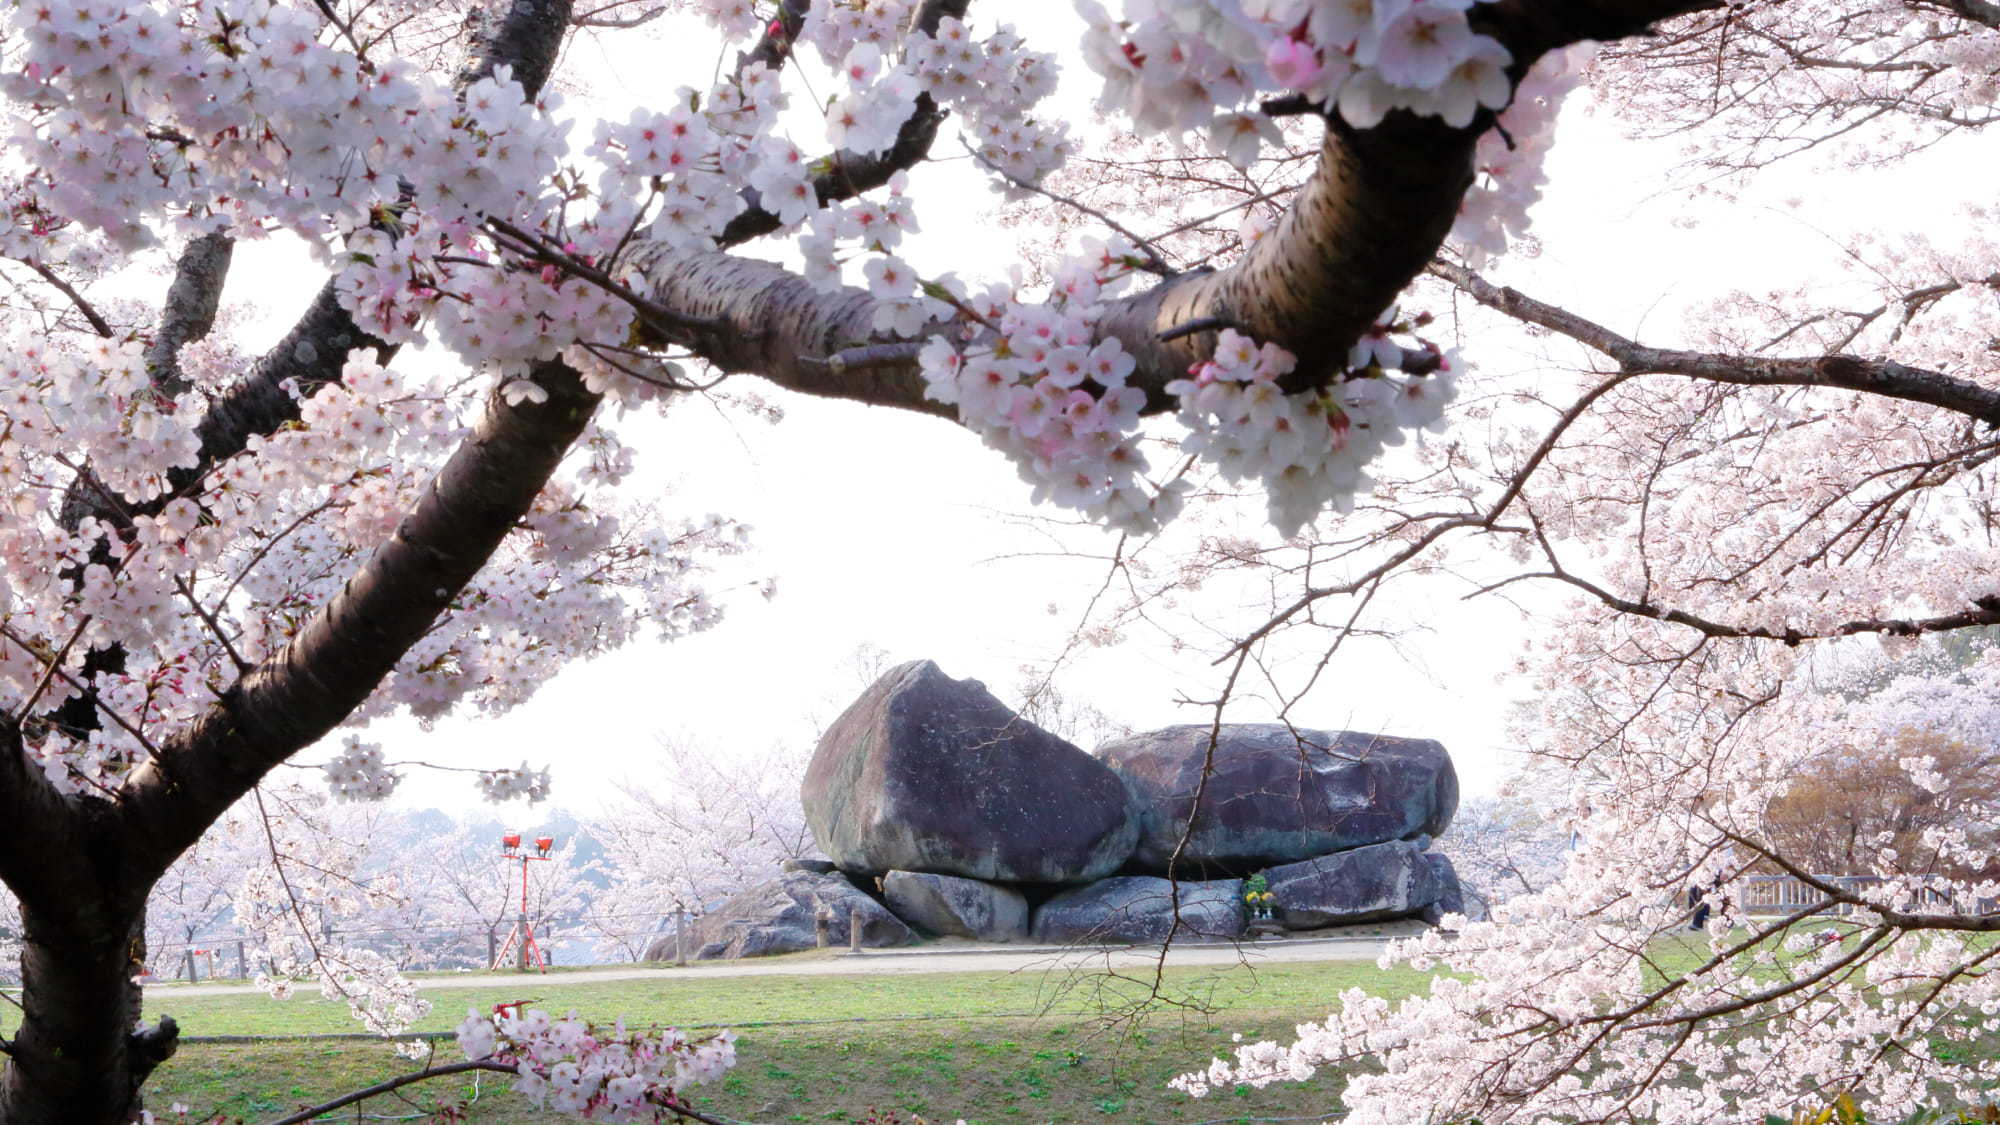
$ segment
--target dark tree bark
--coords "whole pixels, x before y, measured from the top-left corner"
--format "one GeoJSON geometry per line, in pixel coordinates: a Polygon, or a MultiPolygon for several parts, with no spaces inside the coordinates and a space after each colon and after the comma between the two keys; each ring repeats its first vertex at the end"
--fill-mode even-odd
{"type": "Polygon", "coordinates": [[[137,1118],[140,1086],[159,1063],[171,1054],[175,1041],[171,1021],[143,1033],[136,1025],[141,989],[131,981],[144,961],[143,898],[139,905],[59,917],[23,903],[23,1023],[11,1042],[11,1061],[0,1089],[0,1119],[11,1125],[68,1125],[87,1122],[123,1122],[137,1118]]]}

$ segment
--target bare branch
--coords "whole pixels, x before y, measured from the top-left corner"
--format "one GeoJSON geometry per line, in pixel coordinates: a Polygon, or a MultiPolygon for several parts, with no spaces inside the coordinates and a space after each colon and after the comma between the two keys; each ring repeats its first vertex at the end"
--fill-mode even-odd
{"type": "Polygon", "coordinates": [[[1534,299],[1508,287],[1496,286],[1463,266],[1438,261],[1428,271],[1455,285],[1479,302],[1515,318],[1563,334],[1613,359],[1626,374],[1673,374],[1735,385],[1825,387],[1868,393],[1930,405],[1959,413],[1993,426],[2000,426],[2000,391],[1950,375],[1888,361],[1845,355],[1788,358],[1721,354],[1645,347],[1578,315],[1534,299]]]}
{"type": "Polygon", "coordinates": [[[116,332],[88,300],[71,284],[38,260],[23,260],[26,265],[64,295],[100,337],[111,338],[116,337],[116,332]]]}

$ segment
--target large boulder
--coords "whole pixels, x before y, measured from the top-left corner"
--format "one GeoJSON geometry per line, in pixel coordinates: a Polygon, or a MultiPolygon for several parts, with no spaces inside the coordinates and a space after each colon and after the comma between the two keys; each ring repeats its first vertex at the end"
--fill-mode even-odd
{"type": "Polygon", "coordinates": [[[1419,842],[1394,840],[1265,870],[1275,918],[1288,929],[1301,930],[1417,915],[1442,898],[1445,891],[1439,865],[1435,864],[1419,842]]]}
{"type": "Polygon", "coordinates": [[[883,893],[889,907],[900,919],[927,933],[940,936],[957,936],[992,942],[1016,941],[1027,936],[1029,912],[1027,899],[1019,891],[975,880],[954,876],[893,870],[883,877],[883,893]]]}
{"type": "Polygon", "coordinates": [[[1097,757],[1122,777],[1137,800],[1141,836],[1129,870],[1187,878],[1248,874],[1263,868],[1390,840],[1440,834],[1450,822],[1458,803],[1458,781],[1449,755],[1439,742],[1344,731],[1297,730],[1281,724],[1224,724],[1215,742],[1210,775],[1203,785],[1203,772],[1211,765],[1209,725],[1175,726],[1114,741],[1097,748],[1097,757]],[[1186,846],[1172,872],[1167,866],[1186,833],[1186,846]]]}
{"type": "Polygon", "coordinates": [[[1242,935],[1245,923],[1240,880],[1178,882],[1178,902],[1175,884],[1166,879],[1144,876],[1120,876],[1063,892],[1041,905],[1034,913],[1033,935],[1036,940],[1056,944],[1105,943],[1155,943],[1172,936],[1175,941],[1206,940],[1234,940],[1242,935]],[[1177,910],[1180,926],[1174,929],[1177,910]]]}
{"type": "Polygon", "coordinates": [[[890,669],[842,714],[823,735],[802,784],[802,803],[819,849],[845,872],[877,874],[895,870],[937,873],[1005,883],[1078,883],[1096,879],[1124,865],[1137,839],[1137,827],[1126,788],[1110,769],[1079,749],[1016,715],[975,680],[954,681],[930,661],[918,661],[890,669]]]}
{"type": "MultiPolygon", "coordinates": [[[[862,946],[871,948],[908,944],[917,936],[885,907],[860,890],[843,875],[796,871],[746,889],[699,919],[690,929],[689,956],[699,960],[731,959],[810,950],[818,945],[816,920],[822,906],[829,912],[829,942],[834,947],[848,947],[850,926],[860,926],[862,946]]],[[[654,943],[646,955],[648,960],[668,960],[674,955],[671,935],[654,943]]]]}
{"type": "Polygon", "coordinates": [[[1453,864],[1447,855],[1439,852],[1427,852],[1423,858],[1431,867],[1440,887],[1439,897],[1420,912],[1419,917],[1429,925],[1439,926],[1446,914],[1468,915],[1467,903],[1462,884],[1453,864]]]}

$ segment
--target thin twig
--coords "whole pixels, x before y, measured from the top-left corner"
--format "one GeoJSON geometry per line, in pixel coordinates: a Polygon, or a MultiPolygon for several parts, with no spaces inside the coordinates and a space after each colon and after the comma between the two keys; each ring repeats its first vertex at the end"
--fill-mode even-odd
{"type": "Polygon", "coordinates": [[[513,1074],[519,1071],[515,1064],[486,1059],[480,1059],[446,1064],[399,1076],[273,1121],[268,1125],[299,1125],[351,1104],[394,1091],[405,1086],[443,1076],[476,1071],[487,1071],[513,1074]]]}
{"type": "Polygon", "coordinates": [[[86,614],[78,623],[62,646],[49,661],[37,683],[13,718],[13,725],[18,728],[31,712],[33,707],[66,658],[68,653],[95,616],[86,614]]]}
{"type": "Polygon", "coordinates": [[[1104,213],[1081,202],[1020,178],[1000,167],[961,138],[961,144],[974,159],[1016,187],[1039,195],[1093,217],[1129,240],[1146,254],[1138,268],[1162,277],[1175,277],[1177,273],[1150,241],[1130,230],[1104,213]]]}

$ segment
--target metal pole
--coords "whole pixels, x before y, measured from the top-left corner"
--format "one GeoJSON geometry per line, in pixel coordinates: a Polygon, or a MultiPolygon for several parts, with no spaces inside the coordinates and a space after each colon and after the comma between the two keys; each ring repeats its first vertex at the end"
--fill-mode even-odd
{"type": "Polygon", "coordinates": [[[525,973],[530,969],[529,946],[532,932],[528,927],[528,862],[525,855],[522,859],[522,884],[519,923],[521,937],[518,953],[518,971],[525,973]]]}

